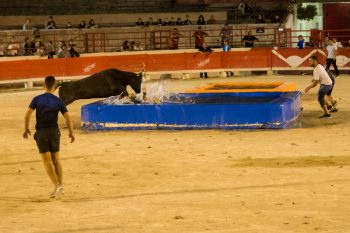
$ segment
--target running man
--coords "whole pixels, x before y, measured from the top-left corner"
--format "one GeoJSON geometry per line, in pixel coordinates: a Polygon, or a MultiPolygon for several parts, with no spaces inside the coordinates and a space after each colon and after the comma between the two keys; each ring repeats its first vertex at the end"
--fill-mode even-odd
{"type": "Polygon", "coordinates": [[[55,187],[53,191],[50,195],[50,198],[58,198],[63,194],[62,177],[62,168],[59,157],[60,143],[60,133],[57,122],[58,120],[58,112],[62,112],[69,130],[69,136],[71,140],[71,144],[75,139],[72,124],[68,111],[63,101],[53,94],[55,90],[55,79],[52,75],[45,78],[45,93],[35,97],[30,104],[25,116],[25,127],[23,136],[26,140],[31,133],[29,129],[30,117],[34,110],[36,110],[36,131],[33,138],[35,139],[44,164],[45,169],[50,179],[55,187]]]}
{"type": "Polygon", "coordinates": [[[320,105],[324,111],[324,114],[318,118],[330,118],[331,116],[327,107],[326,98],[327,93],[331,92],[332,86],[332,81],[325,69],[322,65],[318,63],[318,60],[316,56],[312,56],[309,60],[310,66],[314,67],[313,74],[313,78],[312,82],[305,90],[305,95],[312,88],[316,86],[320,83],[320,88],[318,94],[318,101],[320,105]]]}

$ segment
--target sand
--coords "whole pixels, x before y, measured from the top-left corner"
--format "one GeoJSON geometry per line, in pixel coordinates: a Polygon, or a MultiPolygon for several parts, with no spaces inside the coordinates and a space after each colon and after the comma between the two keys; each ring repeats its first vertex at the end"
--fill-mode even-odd
{"type": "MultiPolygon", "coordinates": [[[[280,130],[254,130],[236,131],[226,130],[150,131],[85,132],[80,129],[80,106],[93,100],[79,100],[68,106],[75,127],[76,141],[70,145],[67,129],[61,115],[59,121],[62,134],[61,153],[64,175],[65,196],[60,200],[53,200],[47,197],[53,187],[45,172],[33,138],[22,139],[24,114],[32,97],[41,93],[42,89],[1,91],[0,114],[0,232],[9,233],[16,232],[54,233],[77,232],[89,233],[102,232],[148,232],[152,233],[161,232],[234,232],[251,233],[326,232],[341,233],[350,232],[350,81],[349,76],[339,76],[333,96],[339,101],[339,111],[330,119],[317,119],[322,112],[316,101],[316,88],[303,97],[303,110],[295,128],[280,130]]],[[[310,83],[311,76],[281,76],[260,76],[256,77],[212,78],[205,80],[167,80],[169,90],[179,92],[208,82],[237,81],[295,81],[301,91],[310,83]]],[[[34,134],[35,117],[32,116],[31,129],[34,134]]]]}

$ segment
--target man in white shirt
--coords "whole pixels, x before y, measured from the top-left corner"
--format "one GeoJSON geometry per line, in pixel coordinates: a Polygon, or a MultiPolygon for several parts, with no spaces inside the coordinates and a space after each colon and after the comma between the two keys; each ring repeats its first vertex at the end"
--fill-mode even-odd
{"type": "Polygon", "coordinates": [[[320,83],[320,88],[318,92],[318,101],[320,105],[324,111],[324,114],[319,118],[330,118],[331,116],[327,107],[326,98],[325,98],[327,94],[331,91],[332,87],[332,81],[324,67],[320,64],[319,65],[318,60],[316,56],[312,56],[309,60],[310,66],[314,67],[313,74],[313,78],[312,82],[305,90],[305,95],[309,90],[314,87],[319,83],[320,83]]]}
{"type": "Polygon", "coordinates": [[[327,64],[326,66],[328,70],[331,64],[332,64],[334,68],[335,72],[336,77],[337,76],[339,75],[339,71],[336,64],[337,49],[338,49],[337,45],[335,44],[333,40],[329,40],[326,48],[327,56],[327,64]]]}

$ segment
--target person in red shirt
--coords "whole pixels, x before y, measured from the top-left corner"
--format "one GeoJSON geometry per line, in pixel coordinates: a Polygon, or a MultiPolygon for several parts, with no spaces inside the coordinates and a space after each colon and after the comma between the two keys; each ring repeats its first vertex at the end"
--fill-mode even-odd
{"type": "Polygon", "coordinates": [[[203,44],[205,40],[205,37],[209,35],[206,32],[202,31],[201,27],[199,25],[198,30],[197,30],[193,33],[193,37],[195,37],[195,48],[198,49],[204,46],[203,45],[203,44]]]}

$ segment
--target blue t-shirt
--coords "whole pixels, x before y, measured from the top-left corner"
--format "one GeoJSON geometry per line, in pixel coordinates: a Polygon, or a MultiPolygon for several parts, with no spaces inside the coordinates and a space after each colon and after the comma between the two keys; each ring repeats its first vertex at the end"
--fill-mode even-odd
{"type": "Polygon", "coordinates": [[[300,40],[299,40],[297,44],[297,46],[299,49],[303,49],[304,47],[304,39],[300,40]]]}
{"type": "Polygon", "coordinates": [[[58,113],[59,111],[63,114],[68,111],[63,101],[56,96],[50,93],[44,93],[44,94],[34,97],[32,101],[29,106],[30,109],[36,110],[36,130],[58,128],[57,119],[58,121],[58,113]]]}
{"type": "Polygon", "coordinates": [[[231,46],[229,45],[224,45],[223,47],[223,51],[226,52],[231,50],[231,46]]]}

